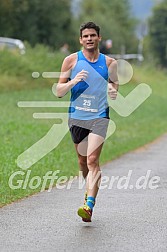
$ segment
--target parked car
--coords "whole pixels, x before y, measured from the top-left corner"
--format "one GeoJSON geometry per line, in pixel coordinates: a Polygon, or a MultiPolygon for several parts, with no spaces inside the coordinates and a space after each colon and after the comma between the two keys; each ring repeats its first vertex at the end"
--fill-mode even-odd
{"type": "Polygon", "coordinates": [[[0,37],[0,50],[4,49],[5,48],[13,51],[17,51],[21,54],[25,54],[25,46],[23,42],[21,40],[17,39],[2,37],[0,37]]]}

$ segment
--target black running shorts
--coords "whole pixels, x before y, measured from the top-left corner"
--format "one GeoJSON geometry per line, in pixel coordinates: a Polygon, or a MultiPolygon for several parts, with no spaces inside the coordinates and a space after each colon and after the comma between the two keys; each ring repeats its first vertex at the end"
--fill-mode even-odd
{"type": "Polygon", "coordinates": [[[105,139],[109,122],[109,119],[107,118],[100,118],[89,120],[81,120],[69,118],[69,119],[68,123],[72,139],[75,144],[78,144],[84,139],[90,134],[88,133],[93,133],[103,137],[105,139]]]}

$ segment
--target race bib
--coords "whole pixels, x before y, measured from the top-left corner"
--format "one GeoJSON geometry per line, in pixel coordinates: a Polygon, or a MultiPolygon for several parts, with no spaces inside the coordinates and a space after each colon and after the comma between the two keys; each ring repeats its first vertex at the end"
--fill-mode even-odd
{"type": "Polygon", "coordinates": [[[98,100],[99,100],[97,96],[89,95],[85,94],[81,94],[77,99],[77,105],[75,107],[76,110],[79,110],[93,112],[98,112],[98,100]]]}

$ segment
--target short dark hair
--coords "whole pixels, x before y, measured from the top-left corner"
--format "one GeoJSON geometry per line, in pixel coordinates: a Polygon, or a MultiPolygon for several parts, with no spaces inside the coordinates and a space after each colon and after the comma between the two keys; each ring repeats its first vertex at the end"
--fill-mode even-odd
{"type": "Polygon", "coordinates": [[[98,37],[100,34],[100,27],[93,22],[89,22],[81,24],[80,29],[80,37],[82,37],[82,31],[85,29],[92,29],[96,30],[98,37]]]}

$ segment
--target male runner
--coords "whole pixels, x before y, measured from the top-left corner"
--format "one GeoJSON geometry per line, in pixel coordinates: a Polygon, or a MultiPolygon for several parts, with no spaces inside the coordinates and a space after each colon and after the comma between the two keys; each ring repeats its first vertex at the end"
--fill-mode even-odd
{"type": "Polygon", "coordinates": [[[111,99],[116,99],[118,87],[117,68],[117,64],[115,60],[99,52],[99,43],[101,40],[100,31],[100,27],[91,21],[80,26],[80,43],[84,50],[72,54],[66,57],[62,65],[60,78],[56,90],[58,97],[62,97],[69,91],[71,91],[71,102],[69,110],[69,127],[78,158],[79,167],[82,172],[83,176],[87,181],[84,205],[78,209],[78,215],[86,222],[90,222],[91,220],[93,210],[100,183],[101,174],[99,164],[99,158],[106,135],[109,119],[109,109],[107,101],[107,90],[111,99]]]}

